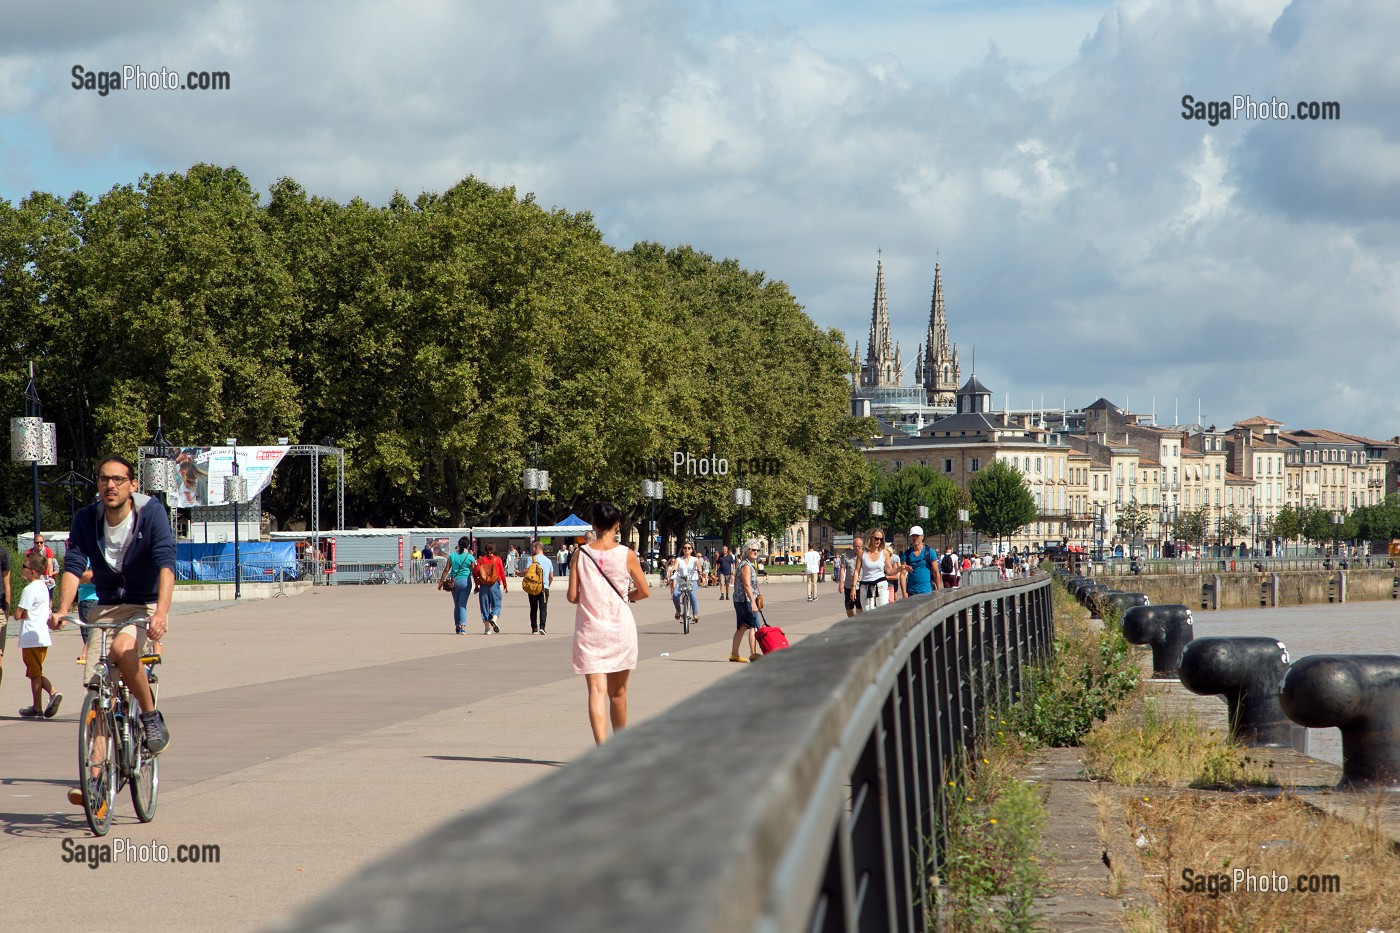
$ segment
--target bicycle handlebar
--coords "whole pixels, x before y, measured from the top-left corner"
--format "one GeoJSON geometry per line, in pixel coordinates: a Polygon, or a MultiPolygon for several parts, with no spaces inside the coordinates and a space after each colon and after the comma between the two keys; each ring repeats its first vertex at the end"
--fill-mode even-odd
{"type": "Polygon", "coordinates": [[[150,619],[146,616],[140,616],[120,622],[93,622],[83,623],[87,628],[108,629],[118,629],[123,628],[129,625],[139,625],[139,623],[149,623],[150,619]]]}

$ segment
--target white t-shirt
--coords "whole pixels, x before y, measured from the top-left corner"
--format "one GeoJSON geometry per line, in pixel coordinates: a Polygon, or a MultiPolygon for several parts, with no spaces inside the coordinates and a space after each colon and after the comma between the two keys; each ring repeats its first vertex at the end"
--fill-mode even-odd
{"type": "Polygon", "coordinates": [[[27,648],[48,647],[52,644],[48,623],[51,611],[49,590],[41,578],[27,584],[21,594],[18,607],[24,609],[28,615],[22,623],[20,635],[20,649],[27,648]]]}
{"type": "Polygon", "coordinates": [[[674,584],[678,588],[683,581],[688,581],[693,587],[698,580],[699,572],[699,559],[692,556],[691,558],[680,557],[676,559],[675,569],[673,574],[674,584]]]}
{"type": "Polygon", "coordinates": [[[104,521],[105,536],[103,544],[104,554],[107,562],[114,571],[120,572],[131,540],[135,522],[135,511],[134,506],[125,519],[115,526],[108,524],[104,521]]]}
{"type": "Polygon", "coordinates": [[[804,554],[805,570],[806,574],[816,574],[820,572],[821,558],[821,554],[817,550],[813,549],[808,551],[804,554]]]}

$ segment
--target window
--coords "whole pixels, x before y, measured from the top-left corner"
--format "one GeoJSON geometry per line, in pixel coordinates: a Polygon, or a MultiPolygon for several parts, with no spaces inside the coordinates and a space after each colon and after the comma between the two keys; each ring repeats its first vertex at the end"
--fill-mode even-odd
{"type": "Polygon", "coordinates": [[[1221,470],[1222,469],[1221,464],[1216,463],[1215,468],[1215,479],[1220,480],[1222,475],[1221,470]]]}
{"type": "Polygon", "coordinates": [[[969,472],[977,472],[980,468],[980,458],[971,458],[969,468],[969,472]]]}
{"type": "Polygon", "coordinates": [[[1035,473],[1042,473],[1042,458],[1036,456],[1035,461],[1035,473]]]}
{"type": "Polygon", "coordinates": [[[900,460],[893,460],[893,471],[897,472],[903,469],[903,462],[900,460]]]}
{"type": "Polygon", "coordinates": [[[953,471],[953,459],[943,459],[943,472],[950,475],[953,471]]]}

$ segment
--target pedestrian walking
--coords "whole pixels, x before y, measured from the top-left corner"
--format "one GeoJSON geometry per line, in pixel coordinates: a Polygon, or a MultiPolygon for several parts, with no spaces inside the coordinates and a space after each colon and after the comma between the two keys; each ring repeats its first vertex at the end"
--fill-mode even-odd
{"type": "Polygon", "coordinates": [[[478,594],[479,607],[484,629],[483,634],[500,634],[499,619],[502,607],[503,593],[508,590],[501,558],[495,554],[494,544],[488,541],[484,546],[483,553],[471,567],[478,594]]]}
{"type": "Polygon", "coordinates": [[[732,602],[736,615],[736,630],[732,640],[730,662],[747,663],[761,657],[754,635],[760,624],[758,612],[762,605],[759,589],[757,566],[759,544],[757,540],[751,540],[745,543],[741,560],[737,563],[732,602]],[[741,654],[741,644],[747,634],[750,652],[747,657],[741,654]]]}
{"type": "Polygon", "coordinates": [[[609,721],[615,733],[627,726],[627,686],[631,671],[636,667],[638,654],[637,631],[630,603],[649,597],[650,589],[635,551],[617,541],[622,515],[612,503],[598,502],[589,512],[596,539],[577,549],[567,591],[568,601],[576,606],[572,661],[575,672],[585,677],[588,699],[588,719],[596,744],[601,745],[607,740],[609,721]]]}
{"type": "Polygon", "coordinates": [[[817,598],[817,587],[823,563],[821,552],[813,545],[808,548],[804,555],[804,576],[807,589],[807,602],[815,602],[817,598]]]}
{"type": "Polygon", "coordinates": [[[885,545],[885,535],[881,529],[871,529],[867,534],[865,546],[860,554],[859,579],[860,601],[864,611],[884,606],[889,603],[888,577],[895,575],[885,545]]]}
{"type": "Polygon", "coordinates": [[[916,525],[909,529],[909,545],[903,553],[901,564],[906,594],[911,596],[931,593],[935,589],[939,588],[941,582],[934,568],[938,559],[937,550],[924,545],[924,533],[921,526],[916,525]]]}
{"type": "Polygon", "coordinates": [[[522,578],[521,587],[528,596],[530,611],[531,634],[546,635],[548,603],[554,570],[552,562],[545,555],[541,544],[536,540],[532,545],[533,554],[522,578]]]}
{"type": "Polygon", "coordinates": [[[469,549],[469,538],[463,535],[458,541],[456,551],[448,555],[448,565],[443,572],[450,581],[453,604],[454,633],[458,635],[467,634],[468,612],[468,604],[473,585],[472,567],[476,559],[469,549]]]}
{"type": "Polygon", "coordinates": [[[858,596],[858,589],[860,556],[863,550],[863,538],[857,535],[853,537],[851,547],[840,556],[836,562],[835,579],[836,586],[843,598],[848,617],[852,617],[862,610],[858,596]]]}

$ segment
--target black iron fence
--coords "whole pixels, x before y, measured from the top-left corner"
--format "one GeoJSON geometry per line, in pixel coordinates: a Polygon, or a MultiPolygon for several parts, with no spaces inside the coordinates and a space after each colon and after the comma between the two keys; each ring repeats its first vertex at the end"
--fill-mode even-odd
{"type": "Polygon", "coordinates": [[[368,870],[278,929],[470,929],[483,932],[608,930],[612,933],[775,931],[926,931],[926,878],[936,869],[946,776],[960,752],[972,746],[986,704],[1014,699],[1026,666],[1050,652],[1054,632],[1050,578],[1042,573],[1030,579],[973,586],[908,600],[847,620],[736,673],[542,780],[450,823],[368,870]]]}

